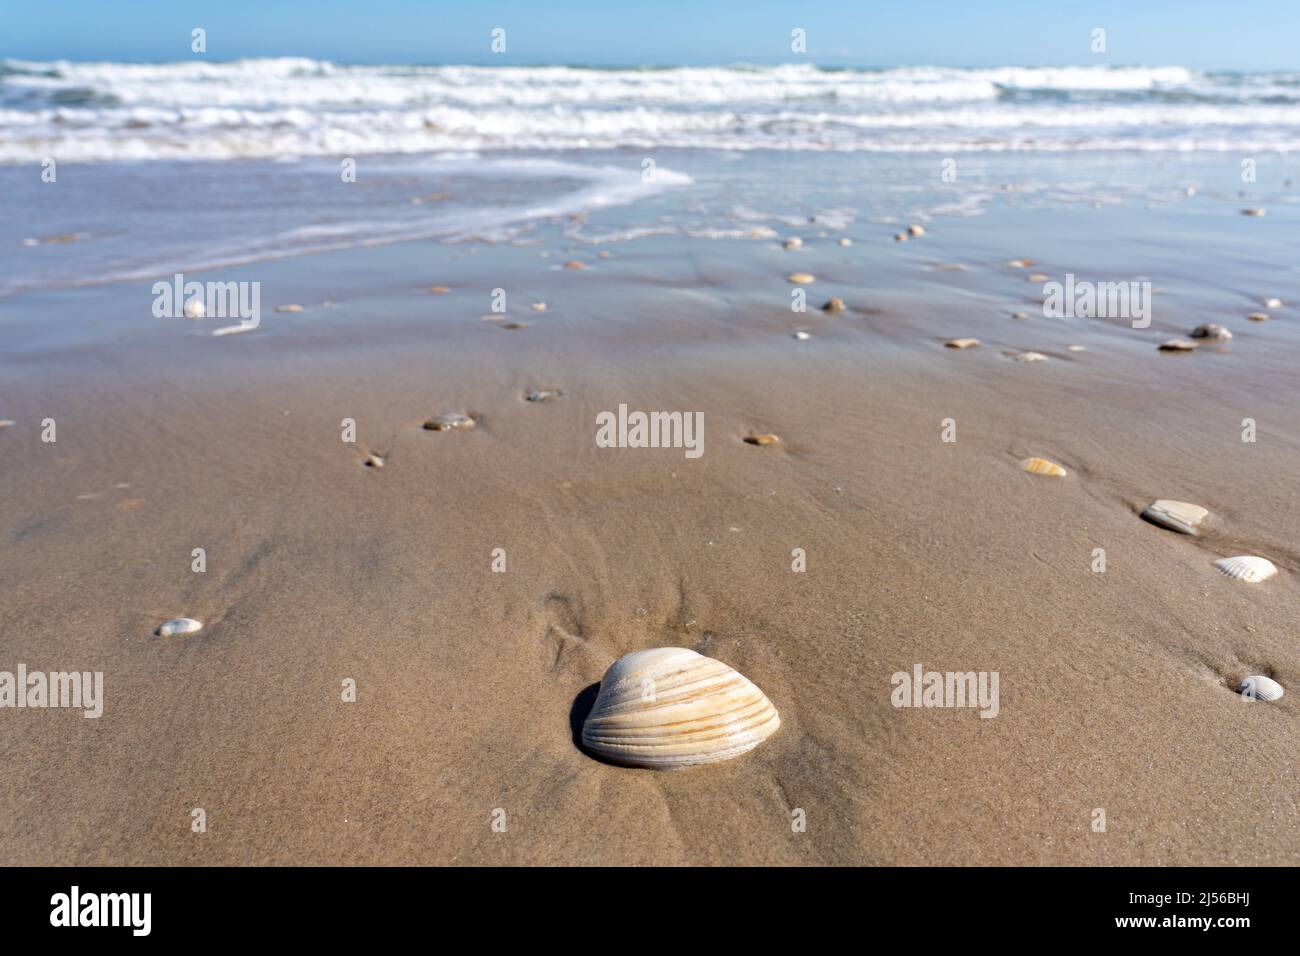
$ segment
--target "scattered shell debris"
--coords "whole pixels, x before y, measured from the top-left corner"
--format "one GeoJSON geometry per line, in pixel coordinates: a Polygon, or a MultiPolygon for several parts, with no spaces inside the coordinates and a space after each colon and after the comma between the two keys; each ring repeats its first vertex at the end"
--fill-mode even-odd
{"type": "Polygon", "coordinates": [[[1195,536],[1199,534],[1199,528],[1209,515],[1209,511],[1203,507],[1191,503],[1166,499],[1158,499],[1141,512],[1141,517],[1159,526],[1181,533],[1195,536]]]}

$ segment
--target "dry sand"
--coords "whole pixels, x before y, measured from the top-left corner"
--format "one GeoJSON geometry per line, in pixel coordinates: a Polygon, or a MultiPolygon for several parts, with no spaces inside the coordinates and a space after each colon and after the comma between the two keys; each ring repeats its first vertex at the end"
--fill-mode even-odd
{"type": "MultiPolygon", "coordinates": [[[[850,267],[800,258],[818,277],[809,303],[843,294],[845,314],[790,316],[785,270],[693,251],[682,275],[667,274],[630,251],[577,272],[538,263],[511,311],[520,331],[480,320],[491,278],[483,261],[461,273],[417,271],[390,301],[315,309],[329,256],[278,266],[300,315],[266,315],[258,332],[215,340],[182,318],[143,334],[34,347],[4,391],[0,501],[0,668],[103,670],[106,702],[99,721],[61,710],[1,712],[0,859],[4,864],[531,863],[1205,864],[1294,863],[1300,856],[1296,730],[1299,411],[1293,364],[1240,322],[1229,351],[1163,356],[1155,343],[1212,315],[1141,333],[1100,323],[988,321],[847,285],[850,267]],[[626,651],[682,645],[728,662],[759,684],[781,712],[782,730],[744,758],[672,774],[603,765],[576,747],[576,729],[606,666],[626,651]],[[891,707],[891,674],[924,668],[1000,672],[1000,713],[891,707]],[[704,412],[704,451],[596,448],[596,415],[619,407],[704,412]],[[1196,501],[1215,515],[1211,532],[1194,540],[1137,518],[1156,497],[1196,501]],[[1229,581],[1211,561],[1238,552],[1269,556],[1281,574],[1258,587],[1229,581]],[[1291,691],[1277,704],[1246,704],[1232,690],[1247,673],[1270,673],[1291,691]],[[447,411],[476,417],[472,433],[427,432],[421,421],[447,411]],[[152,629],[181,613],[205,621],[201,634],[160,640],[152,629]],[[1035,454],[1065,465],[1066,479],[1025,474],[1018,462],[1035,454]],[[531,404],[523,396],[534,387],[562,388],[563,398],[531,404]],[[57,418],[58,443],[41,444],[39,420],[57,418]],[[1259,420],[1260,441],[1242,445],[1242,417],[1259,420]],[[945,339],[976,334],[984,345],[954,352],[945,339]],[[1026,348],[1049,358],[1026,366],[1003,353],[1026,348]],[[773,447],[743,443],[753,431],[781,435],[773,447]],[[808,572],[791,572],[791,549],[807,550],[808,572]],[[359,423],[355,446],[339,440],[346,417],[359,423]],[[207,572],[190,571],[192,548],[206,548],[207,572]],[[491,572],[492,549],[506,549],[507,573],[491,572]],[[206,810],[207,833],[190,831],[194,807],[206,810]],[[940,441],[943,419],[957,420],[957,442],[940,441]],[[357,702],[340,700],[343,679],[356,679],[357,702]],[[1094,808],[1105,808],[1106,833],[1091,831],[1094,808]],[[444,280],[452,290],[432,297],[418,287],[444,280]],[[1090,569],[1096,547],[1108,555],[1105,574],[1090,569]],[[806,811],[807,832],[792,832],[794,809],[806,811]]],[[[365,275],[391,251],[332,257],[365,275]]],[[[104,316],[128,311],[110,289],[98,291],[104,316]]]]}

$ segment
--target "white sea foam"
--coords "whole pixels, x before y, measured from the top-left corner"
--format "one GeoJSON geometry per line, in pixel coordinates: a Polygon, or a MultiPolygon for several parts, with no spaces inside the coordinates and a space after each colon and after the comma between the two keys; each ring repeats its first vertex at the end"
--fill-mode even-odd
{"type": "Polygon", "coordinates": [[[954,69],[915,67],[881,70],[828,70],[806,65],[602,70],[571,67],[345,66],[301,57],[217,62],[202,60],[170,64],[139,64],[3,61],[0,65],[0,163],[28,163],[50,155],[69,161],[269,158],[517,149],[705,148],[849,151],[1166,150],[1300,149],[1300,73],[1213,74],[1177,66],[954,69]]]}

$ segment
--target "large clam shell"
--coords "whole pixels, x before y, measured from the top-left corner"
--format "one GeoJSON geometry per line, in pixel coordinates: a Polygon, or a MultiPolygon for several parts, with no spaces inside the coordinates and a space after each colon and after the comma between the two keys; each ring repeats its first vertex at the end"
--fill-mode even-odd
{"type": "Polygon", "coordinates": [[[729,759],[753,749],[781,726],[778,712],[758,687],[726,664],[684,648],[664,647],[630,653],[616,660],[604,674],[597,699],[582,728],[582,744],[590,752],[615,763],[664,770],[674,770],[729,759]]]}
{"type": "Polygon", "coordinates": [[[1215,562],[1215,567],[1231,578],[1252,583],[1258,583],[1266,580],[1277,574],[1277,568],[1272,562],[1263,557],[1248,555],[1240,555],[1221,559],[1215,562]]]}
{"type": "Polygon", "coordinates": [[[1195,504],[1173,500],[1160,499],[1155,501],[1142,512],[1142,517],[1160,526],[1189,535],[1197,535],[1200,524],[1209,516],[1208,510],[1195,504]]]}
{"type": "Polygon", "coordinates": [[[1241,683],[1239,691],[1243,696],[1262,701],[1271,702],[1278,700],[1284,695],[1284,689],[1281,684],[1269,677],[1260,675],[1253,675],[1245,678],[1241,683]]]}

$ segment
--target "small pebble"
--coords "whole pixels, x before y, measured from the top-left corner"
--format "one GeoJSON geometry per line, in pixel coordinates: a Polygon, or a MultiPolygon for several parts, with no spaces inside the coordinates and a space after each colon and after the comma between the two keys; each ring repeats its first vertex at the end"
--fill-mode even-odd
{"type": "Polygon", "coordinates": [[[1196,326],[1190,333],[1191,338],[1198,339],[1230,340],[1233,336],[1232,332],[1222,325],[1215,323],[1210,323],[1196,326]]]}

